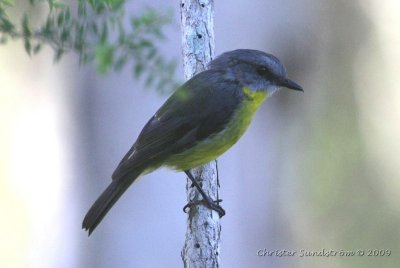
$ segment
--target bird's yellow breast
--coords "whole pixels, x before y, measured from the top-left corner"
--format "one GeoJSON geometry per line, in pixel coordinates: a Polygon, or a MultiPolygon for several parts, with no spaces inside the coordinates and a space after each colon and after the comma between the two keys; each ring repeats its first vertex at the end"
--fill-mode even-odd
{"type": "Polygon", "coordinates": [[[242,102],[230,121],[227,125],[221,132],[213,134],[209,137],[199,142],[194,146],[179,154],[175,154],[165,161],[165,165],[177,170],[187,170],[202,165],[215,159],[222,154],[238,141],[238,140],[244,133],[247,129],[252,119],[255,112],[263,101],[267,99],[268,95],[266,92],[262,91],[252,92],[249,88],[245,87],[242,90],[246,97],[242,102]]]}

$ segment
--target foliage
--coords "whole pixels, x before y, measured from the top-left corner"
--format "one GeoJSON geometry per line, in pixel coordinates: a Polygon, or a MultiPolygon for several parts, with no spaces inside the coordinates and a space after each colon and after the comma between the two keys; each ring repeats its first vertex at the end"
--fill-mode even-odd
{"type": "Polygon", "coordinates": [[[104,74],[112,70],[121,70],[126,64],[131,63],[133,75],[137,78],[144,78],[146,86],[155,86],[161,90],[169,90],[176,86],[174,79],[175,61],[165,59],[155,44],[163,39],[163,27],[170,22],[171,14],[162,14],[155,10],[148,8],[138,16],[126,16],[124,10],[125,0],[78,0],[75,6],[67,4],[58,0],[29,0],[25,11],[22,11],[20,22],[18,26],[14,19],[10,19],[10,14],[16,6],[14,0],[0,0],[0,45],[10,40],[22,39],[27,53],[33,55],[39,53],[44,45],[52,46],[55,61],[59,61],[65,53],[72,51],[78,53],[80,63],[86,64],[95,62],[99,72],[104,74]],[[44,14],[44,16],[38,15],[37,8],[40,8],[39,14],[44,14]],[[43,19],[38,21],[38,17],[43,19]]]}

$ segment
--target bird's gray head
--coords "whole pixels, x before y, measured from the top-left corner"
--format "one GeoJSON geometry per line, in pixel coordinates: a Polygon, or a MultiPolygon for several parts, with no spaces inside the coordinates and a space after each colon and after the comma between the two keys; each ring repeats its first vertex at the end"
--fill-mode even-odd
{"type": "Polygon", "coordinates": [[[286,70],[282,63],[274,56],[261,51],[246,49],[239,49],[237,50],[231,51],[224,53],[209,63],[208,69],[223,69],[227,71],[227,79],[232,79],[240,82],[243,86],[247,86],[252,91],[261,91],[259,90],[267,91],[270,96],[281,87],[285,87],[295,90],[303,91],[301,86],[287,78],[286,70]]]}

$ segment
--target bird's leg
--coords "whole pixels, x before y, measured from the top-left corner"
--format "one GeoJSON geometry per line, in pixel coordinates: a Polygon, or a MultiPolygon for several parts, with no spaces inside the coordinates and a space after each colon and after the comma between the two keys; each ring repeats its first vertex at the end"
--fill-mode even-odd
{"type": "Polygon", "coordinates": [[[223,200],[219,199],[215,200],[217,201],[212,200],[203,190],[193,176],[189,170],[185,171],[184,171],[192,183],[192,186],[195,186],[199,192],[202,196],[203,199],[198,201],[191,201],[186,205],[184,206],[183,211],[186,212],[186,209],[191,207],[192,206],[200,204],[204,204],[205,205],[209,208],[216,211],[219,215],[222,218],[225,214],[225,210],[218,204],[223,200]]]}

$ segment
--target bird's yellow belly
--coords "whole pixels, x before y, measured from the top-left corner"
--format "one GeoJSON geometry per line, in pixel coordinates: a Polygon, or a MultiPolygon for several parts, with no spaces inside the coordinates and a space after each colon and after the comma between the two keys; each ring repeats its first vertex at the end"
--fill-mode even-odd
{"type": "Polygon", "coordinates": [[[207,163],[215,159],[222,154],[237,142],[247,129],[252,119],[255,112],[260,105],[267,97],[267,93],[263,91],[253,92],[244,87],[243,91],[247,97],[242,103],[239,109],[234,114],[231,121],[227,125],[223,131],[216,133],[201,141],[191,148],[190,148],[179,154],[172,155],[171,157],[164,162],[164,165],[177,170],[187,170],[207,163]]]}

